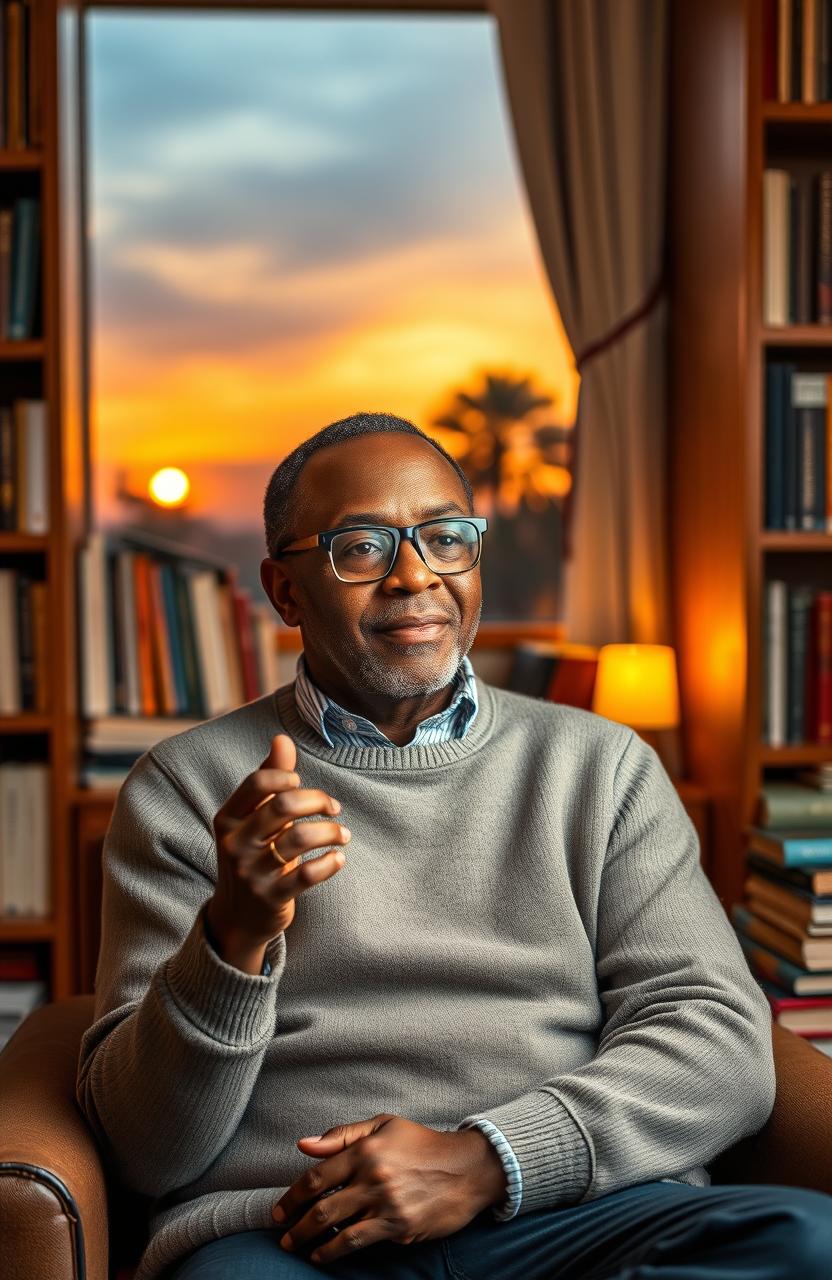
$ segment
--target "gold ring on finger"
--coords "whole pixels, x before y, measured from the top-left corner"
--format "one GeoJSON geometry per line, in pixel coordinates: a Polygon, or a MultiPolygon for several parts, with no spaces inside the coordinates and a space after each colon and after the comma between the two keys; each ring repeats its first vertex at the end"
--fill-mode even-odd
{"type": "Polygon", "coordinates": [[[276,846],[273,837],[269,842],[268,847],[275,858],[283,865],[287,864],[291,860],[282,857],[276,846]]]}

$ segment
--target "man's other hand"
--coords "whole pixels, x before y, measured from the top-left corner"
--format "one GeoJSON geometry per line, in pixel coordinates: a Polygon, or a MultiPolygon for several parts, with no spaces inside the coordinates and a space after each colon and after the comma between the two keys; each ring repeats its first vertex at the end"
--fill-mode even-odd
{"type": "Polygon", "coordinates": [[[390,1241],[405,1244],[446,1237],[461,1229],[487,1207],[500,1203],[505,1194],[505,1177],[499,1156],[487,1137],[478,1130],[438,1131],[394,1115],[383,1114],[366,1121],[334,1127],[318,1138],[300,1138],[297,1144],[304,1153],[320,1157],[320,1162],[291,1186],[273,1208],[273,1219],[290,1230],[280,1239],[283,1247],[299,1253],[334,1227],[342,1228],[334,1238],[318,1245],[310,1256],[313,1262],[329,1262],[380,1241],[390,1241]]]}

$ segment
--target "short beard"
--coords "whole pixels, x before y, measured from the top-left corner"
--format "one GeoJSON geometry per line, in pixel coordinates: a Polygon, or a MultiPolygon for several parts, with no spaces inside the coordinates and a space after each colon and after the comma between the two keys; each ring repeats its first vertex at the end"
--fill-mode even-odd
{"type": "MultiPolygon", "coordinates": [[[[351,649],[345,656],[345,661],[337,663],[347,683],[364,692],[396,699],[428,696],[452,684],[463,658],[470,649],[476,635],[482,608],[481,602],[470,628],[468,645],[463,648],[458,631],[446,662],[421,677],[404,671],[396,663],[386,663],[383,657],[374,655],[365,649],[358,651],[351,649]]],[[[400,651],[406,654],[423,653],[426,647],[423,642],[400,646],[400,651]]]]}

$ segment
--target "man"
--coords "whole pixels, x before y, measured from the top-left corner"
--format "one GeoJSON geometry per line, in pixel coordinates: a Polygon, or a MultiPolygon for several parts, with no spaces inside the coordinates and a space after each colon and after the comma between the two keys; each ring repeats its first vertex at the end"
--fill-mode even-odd
{"type": "Polygon", "coordinates": [[[769,1009],[699,861],[696,833],[655,753],[629,728],[584,711],[503,692],[475,678],[467,658],[482,610],[479,562],[487,521],[473,513],[471,488],[455,461],[413,425],[388,415],[361,414],[321,430],[277,467],[266,492],[263,586],[286,624],[300,627],[304,648],[293,684],[155,746],[135,765],[120,794],[105,844],[103,916],[94,1023],[83,1038],[77,1096],[119,1176],[153,1201],[149,1237],[137,1278],[295,1280],[321,1269],[352,1280],[365,1276],[543,1280],[549,1277],[827,1277],[832,1234],[829,1196],[779,1187],[711,1187],[705,1164],[768,1119],[775,1089],[769,1009]]]}

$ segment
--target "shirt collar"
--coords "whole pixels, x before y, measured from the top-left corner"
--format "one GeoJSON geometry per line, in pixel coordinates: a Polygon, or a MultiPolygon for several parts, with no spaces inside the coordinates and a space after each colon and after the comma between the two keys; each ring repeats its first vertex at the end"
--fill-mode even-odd
{"type": "MultiPolygon", "coordinates": [[[[301,651],[296,665],[295,700],[298,713],[323,739],[329,746],[395,746],[380,729],[365,717],[345,709],[321,690],[312,680],[301,651]]],[[[447,708],[420,722],[410,745],[440,742],[463,737],[475,719],[478,703],[475,673],[469,659],[464,656],[454,677],[452,700],[447,708]]]]}

